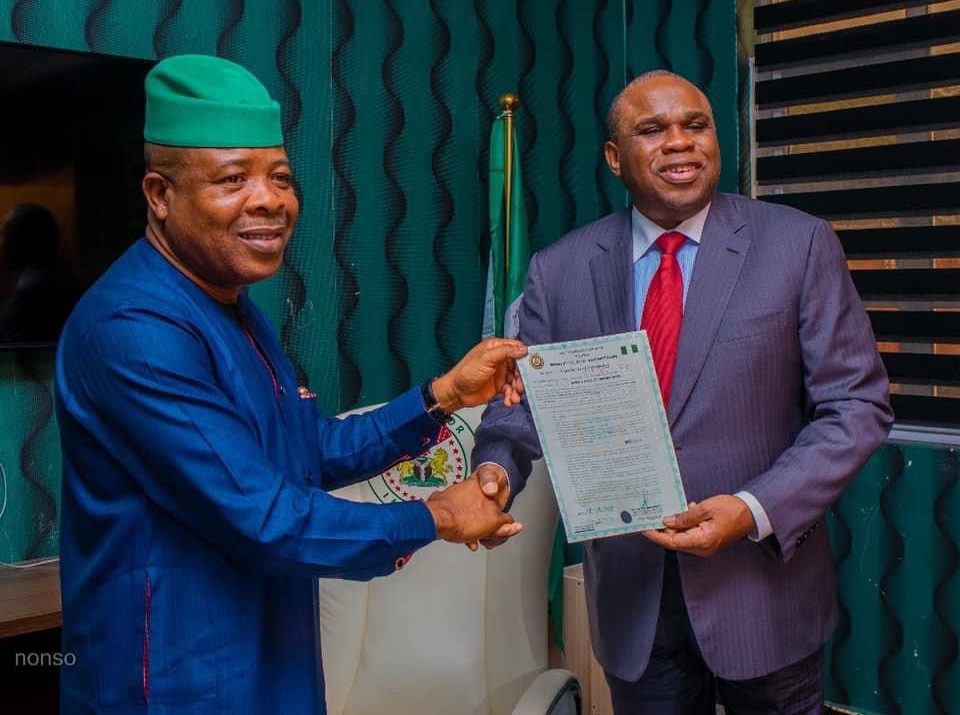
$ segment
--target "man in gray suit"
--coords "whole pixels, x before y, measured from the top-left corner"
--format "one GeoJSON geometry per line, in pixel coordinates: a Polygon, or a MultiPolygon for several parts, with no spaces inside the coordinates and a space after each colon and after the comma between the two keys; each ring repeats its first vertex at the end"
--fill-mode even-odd
{"type": "MultiPolygon", "coordinates": [[[[666,364],[655,358],[680,469],[691,506],[685,514],[665,518],[663,530],[587,542],[584,566],[592,644],[608,679],[617,715],[707,714],[718,698],[730,713],[820,713],[823,700],[822,645],[836,624],[835,584],[824,514],[887,434],[892,420],[886,376],[868,320],[852,282],[839,241],[827,223],[793,209],[717,192],[720,158],[712,110],[704,93],[676,74],[658,70],[637,78],[613,101],[605,159],[632,196],[633,206],[574,231],[532,258],[520,312],[520,340],[529,345],[614,334],[648,326],[644,305],[666,267],[676,272],[677,333],[666,364]],[[682,233],[668,248],[662,233],[682,233]]],[[[540,447],[528,410],[507,410],[497,401],[488,408],[478,432],[474,460],[487,494],[506,505],[522,488],[540,447]]]]}

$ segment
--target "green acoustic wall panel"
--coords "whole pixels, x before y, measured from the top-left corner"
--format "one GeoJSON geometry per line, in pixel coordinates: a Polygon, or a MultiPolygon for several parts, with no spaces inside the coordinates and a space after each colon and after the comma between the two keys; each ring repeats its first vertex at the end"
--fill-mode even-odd
{"type": "MultiPolygon", "coordinates": [[[[157,5],[161,7],[161,17],[155,28],[151,42],[156,57],[162,57],[186,51],[202,54],[226,54],[222,45],[225,36],[224,29],[231,26],[235,20],[236,11],[231,0],[165,0],[157,5]]],[[[123,12],[130,14],[130,9],[126,8],[123,12]]]]}
{"type": "MultiPolygon", "coordinates": [[[[94,51],[109,54],[136,57],[151,57],[152,53],[142,54],[152,47],[154,36],[165,14],[164,3],[143,3],[140,12],[133,13],[121,3],[111,2],[93,2],[84,24],[84,33],[87,46],[94,51]]],[[[216,8],[216,1],[209,4],[216,8]]]]}
{"type": "MultiPolygon", "coordinates": [[[[428,147],[421,145],[422,155],[416,156],[409,150],[409,132],[420,130],[419,139],[426,144],[433,130],[432,122],[418,128],[407,123],[412,111],[400,98],[430,106],[429,93],[423,90],[423,56],[410,58],[417,63],[402,68],[398,59],[410,37],[395,2],[382,2],[354,8],[341,4],[334,55],[336,79],[344,85],[343,110],[335,139],[338,150],[334,157],[340,195],[345,195],[343,210],[349,212],[349,220],[338,227],[336,241],[342,247],[344,276],[355,288],[342,323],[341,348],[356,385],[352,402],[369,403],[402,390],[410,381],[410,366],[405,357],[407,331],[399,329],[410,304],[413,273],[404,273],[415,259],[415,247],[402,245],[409,215],[408,192],[428,192],[434,184],[430,172],[418,165],[428,147]],[[404,174],[420,177],[416,185],[403,183],[404,174]],[[415,86],[419,92],[404,94],[415,86]]],[[[423,297],[430,297],[436,281],[427,274],[419,284],[423,297]]],[[[422,346],[408,346],[433,351],[433,335],[424,331],[422,346]]],[[[421,46],[437,41],[433,32],[419,38],[421,46]]],[[[430,12],[426,3],[416,3],[417,10],[430,12]]],[[[407,16],[407,27],[415,19],[407,16]]]]}
{"type": "Polygon", "coordinates": [[[601,157],[605,109],[628,75],[629,47],[646,47],[667,24],[677,38],[664,57],[677,64],[686,52],[697,51],[697,62],[690,64],[718,104],[724,152],[730,156],[723,187],[735,191],[737,145],[735,11],[734,2],[666,3],[651,10],[650,2],[474,2],[471,15],[460,2],[363,4],[363,32],[356,30],[361,4],[341,0],[334,7],[333,81],[334,87],[335,243],[343,303],[338,332],[341,361],[341,407],[378,401],[446,366],[472,343],[479,330],[486,220],[481,207],[485,198],[486,135],[501,93],[515,90],[522,100],[517,122],[532,246],[544,247],[567,231],[626,204],[626,195],[608,172],[601,157]],[[448,128],[448,103],[463,104],[448,128]],[[438,172],[437,158],[446,158],[453,174],[438,172]],[[465,110],[468,103],[479,100],[475,117],[465,110]]]}
{"type": "Polygon", "coordinates": [[[960,712],[960,669],[958,665],[958,635],[960,631],[960,534],[960,462],[955,449],[929,445],[888,444],[873,457],[832,511],[831,528],[836,557],[842,618],[828,650],[827,685],[830,700],[864,710],[891,715],[935,715],[960,712]]]}
{"type": "MultiPolygon", "coordinates": [[[[220,54],[248,65],[283,103],[285,132],[302,202],[300,223],[280,274],[251,290],[274,322],[300,375],[331,412],[387,399],[412,383],[448,368],[479,336],[488,238],[485,212],[489,130],[501,94],[512,90],[522,98],[517,121],[532,245],[546,247],[565,232],[627,204],[626,194],[602,161],[606,107],[628,78],[648,69],[666,66],[703,85],[715,108],[724,160],[720,187],[734,192],[738,184],[738,83],[735,0],[281,0],[0,0],[0,40],[144,58],[189,52],[220,54]]],[[[878,713],[960,713],[960,670],[957,635],[960,630],[960,471],[955,450],[891,444],[879,452],[854,482],[830,516],[842,607],[840,624],[828,650],[827,686],[831,700],[878,713]]],[[[60,455],[52,409],[52,353],[0,353],[0,560],[10,561],[56,553],[60,455]]]]}
{"type": "MultiPolygon", "coordinates": [[[[123,0],[0,0],[0,40],[150,59],[186,52],[218,54],[248,65],[283,103],[285,135],[302,203],[301,219],[279,275],[251,290],[273,321],[300,376],[330,413],[385,400],[416,382],[445,370],[479,338],[489,244],[486,193],[489,131],[501,94],[512,90],[522,98],[517,123],[533,247],[547,246],[568,230],[628,204],[625,192],[602,160],[606,108],[631,73],[659,65],[697,73],[717,107],[725,161],[724,188],[736,188],[725,172],[736,163],[735,0],[663,3],[646,0],[378,0],[162,0],[146,3],[123,0]]],[[[13,354],[0,354],[0,417],[17,428],[0,431],[0,462],[8,473],[9,508],[0,519],[0,532],[18,519],[16,545],[0,548],[0,561],[53,553],[59,470],[49,371],[26,371],[13,354]],[[50,498],[31,496],[37,483],[50,498]]],[[[29,358],[50,364],[52,354],[29,358]]]]}
{"type": "MultiPolygon", "coordinates": [[[[0,2],[0,41],[150,59],[183,52],[218,53],[249,65],[284,103],[284,123],[294,146],[304,138],[298,134],[300,109],[295,99],[298,91],[289,72],[298,65],[286,55],[298,27],[301,10],[299,2],[245,2],[241,0],[172,0],[154,3],[137,3],[115,0],[20,0],[16,2],[0,2]]],[[[60,454],[53,411],[52,378],[53,351],[0,352],[0,546],[0,561],[10,562],[56,553],[58,547],[57,518],[59,503],[60,454]]],[[[290,302],[292,280],[281,278],[255,290],[279,328],[288,314],[281,310],[290,302]]],[[[337,384],[331,380],[328,387],[335,396],[337,384]]],[[[337,312],[331,309],[328,326],[337,312]]],[[[295,272],[285,267],[284,276],[295,272]]],[[[308,62],[312,49],[304,55],[308,62]]]]}
{"type": "Polygon", "coordinates": [[[687,77],[703,88],[714,107],[722,155],[721,190],[738,192],[738,72],[736,48],[736,2],[713,2],[709,0],[649,0],[628,5],[626,54],[628,75],[633,76],[654,68],[664,67],[687,77]]]}
{"type": "Polygon", "coordinates": [[[340,292],[333,246],[335,217],[334,178],[331,137],[334,87],[331,81],[331,55],[333,46],[332,9],[329,3],[289,4],[282,50],[282,64],[289,96],[297,101],[284,108],[285,137],[294,166],[301,203],[301,214],[296,234],[286,256],[284,268],[276,279],[254,287],[253,296],[280,324],[281,336],[305,383],[320,395],[329,410],[337,411],[340,394],[339,355],[336,347],[340,292]]]}
{"type": "Polygon", "coordinates": [[[894,622],[885,600],[885,593],[880,577],[892,567],[895,556],[895,537],[886,526],[881,506],[882,496],[897,472],[896,455],[887,450],[880,450],[850,486],[834,509],[830,522],[837,568],[838,589],[842,595],[840,621],[834,635],[832,648],[828,650],[827,676],[828,696],[834,701],[850,702],[882,712],[883,696],[877,680],[881,665],[896,648],[894,622]]]}
{"type": "Polygon", "coordinates": [[[14,38],[12,23],[13,13],[13,9],[16,4],[17,0],[0,0],[0,38],[9,41],[14,38]]]}
{"type": "Polygon", "coordinates": [[[21,42],[53,46],[70,50],[86,51],[91,49],[87,36],[87,21],[99,4],[96,0],[79,0],[72,2],[65,0],[36,0],[30,2],[18,1],[10,4],[10,26],[12,35],[9,39],[21,42]]]}
{"type": "Polygon", "coordinates": [[[57,517],[60,503],[60,452],[53,415],[53,397],[50,388],[52,377],[52,355],[35,352],[24,353],[0,352],[0,561],[9,562],[29,557],[56,553],[58,549],[57,517]]]}

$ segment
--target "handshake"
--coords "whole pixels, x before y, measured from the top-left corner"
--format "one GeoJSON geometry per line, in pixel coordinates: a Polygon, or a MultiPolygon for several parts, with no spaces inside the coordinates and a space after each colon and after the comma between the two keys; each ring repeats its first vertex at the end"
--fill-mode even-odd
{"type": "MultiPolygon", "coordinates": [[[[426,502],[436,525],[437,538],[457,543],[465,543],[474,552],[480,543],[491,549],[522,530],[522,525],[503,510],[509,499],[509,484],[503,469],[493,464],[482,464],[469,479],[433,494],[426,502]]],[[[448,413],[464,407],[484,404],[497,395],[502,395],[505,406],[510,407],[520,403],[523,393],[523,386],[515,360],[527,354],[526,348],[520,341],[508,339],[490,339],[482,342],[467,353],[449,372],[435,380],[431,387],[439,407],[448,413]]]]}
{"type": "Polygon", "coordinates": [[[509,499],[509,485],[504,470],[496,464],[481,464],[471,477],[442,491],[434,492],[426,502],[436,525],[438,538],[455,543],[464,543],[473,551],[477,550],[479,542],[489,549],[499,545],[522,530],[522,525],[509,514],[503,511],[509,499]]]}

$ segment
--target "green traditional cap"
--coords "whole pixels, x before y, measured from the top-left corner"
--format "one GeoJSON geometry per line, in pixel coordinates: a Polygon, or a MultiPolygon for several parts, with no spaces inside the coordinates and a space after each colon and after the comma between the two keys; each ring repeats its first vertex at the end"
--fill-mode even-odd
{"type": "Polygon", "coordinates": [[[279,146],[283,144],[280,107],[257,78],[242,66],[218,57],[202,55],[178,55],[161,60],[148,74],[145,81],[146,103],[145,140],[155,144],[183,147],[226,148],[255,148],[279,146]]]}

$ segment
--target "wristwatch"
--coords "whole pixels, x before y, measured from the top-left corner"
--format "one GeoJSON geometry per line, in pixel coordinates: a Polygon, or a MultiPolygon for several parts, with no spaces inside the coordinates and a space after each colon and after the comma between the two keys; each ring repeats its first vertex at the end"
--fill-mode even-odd
{"type": "Polygon", "coordinates": [[[427,412],[438,425],[445,425],[449,420],[451,415],[441,408],[433,391],[433,383],[436,377],[421,384],[421,394],[424,405],[427,412]]]}

